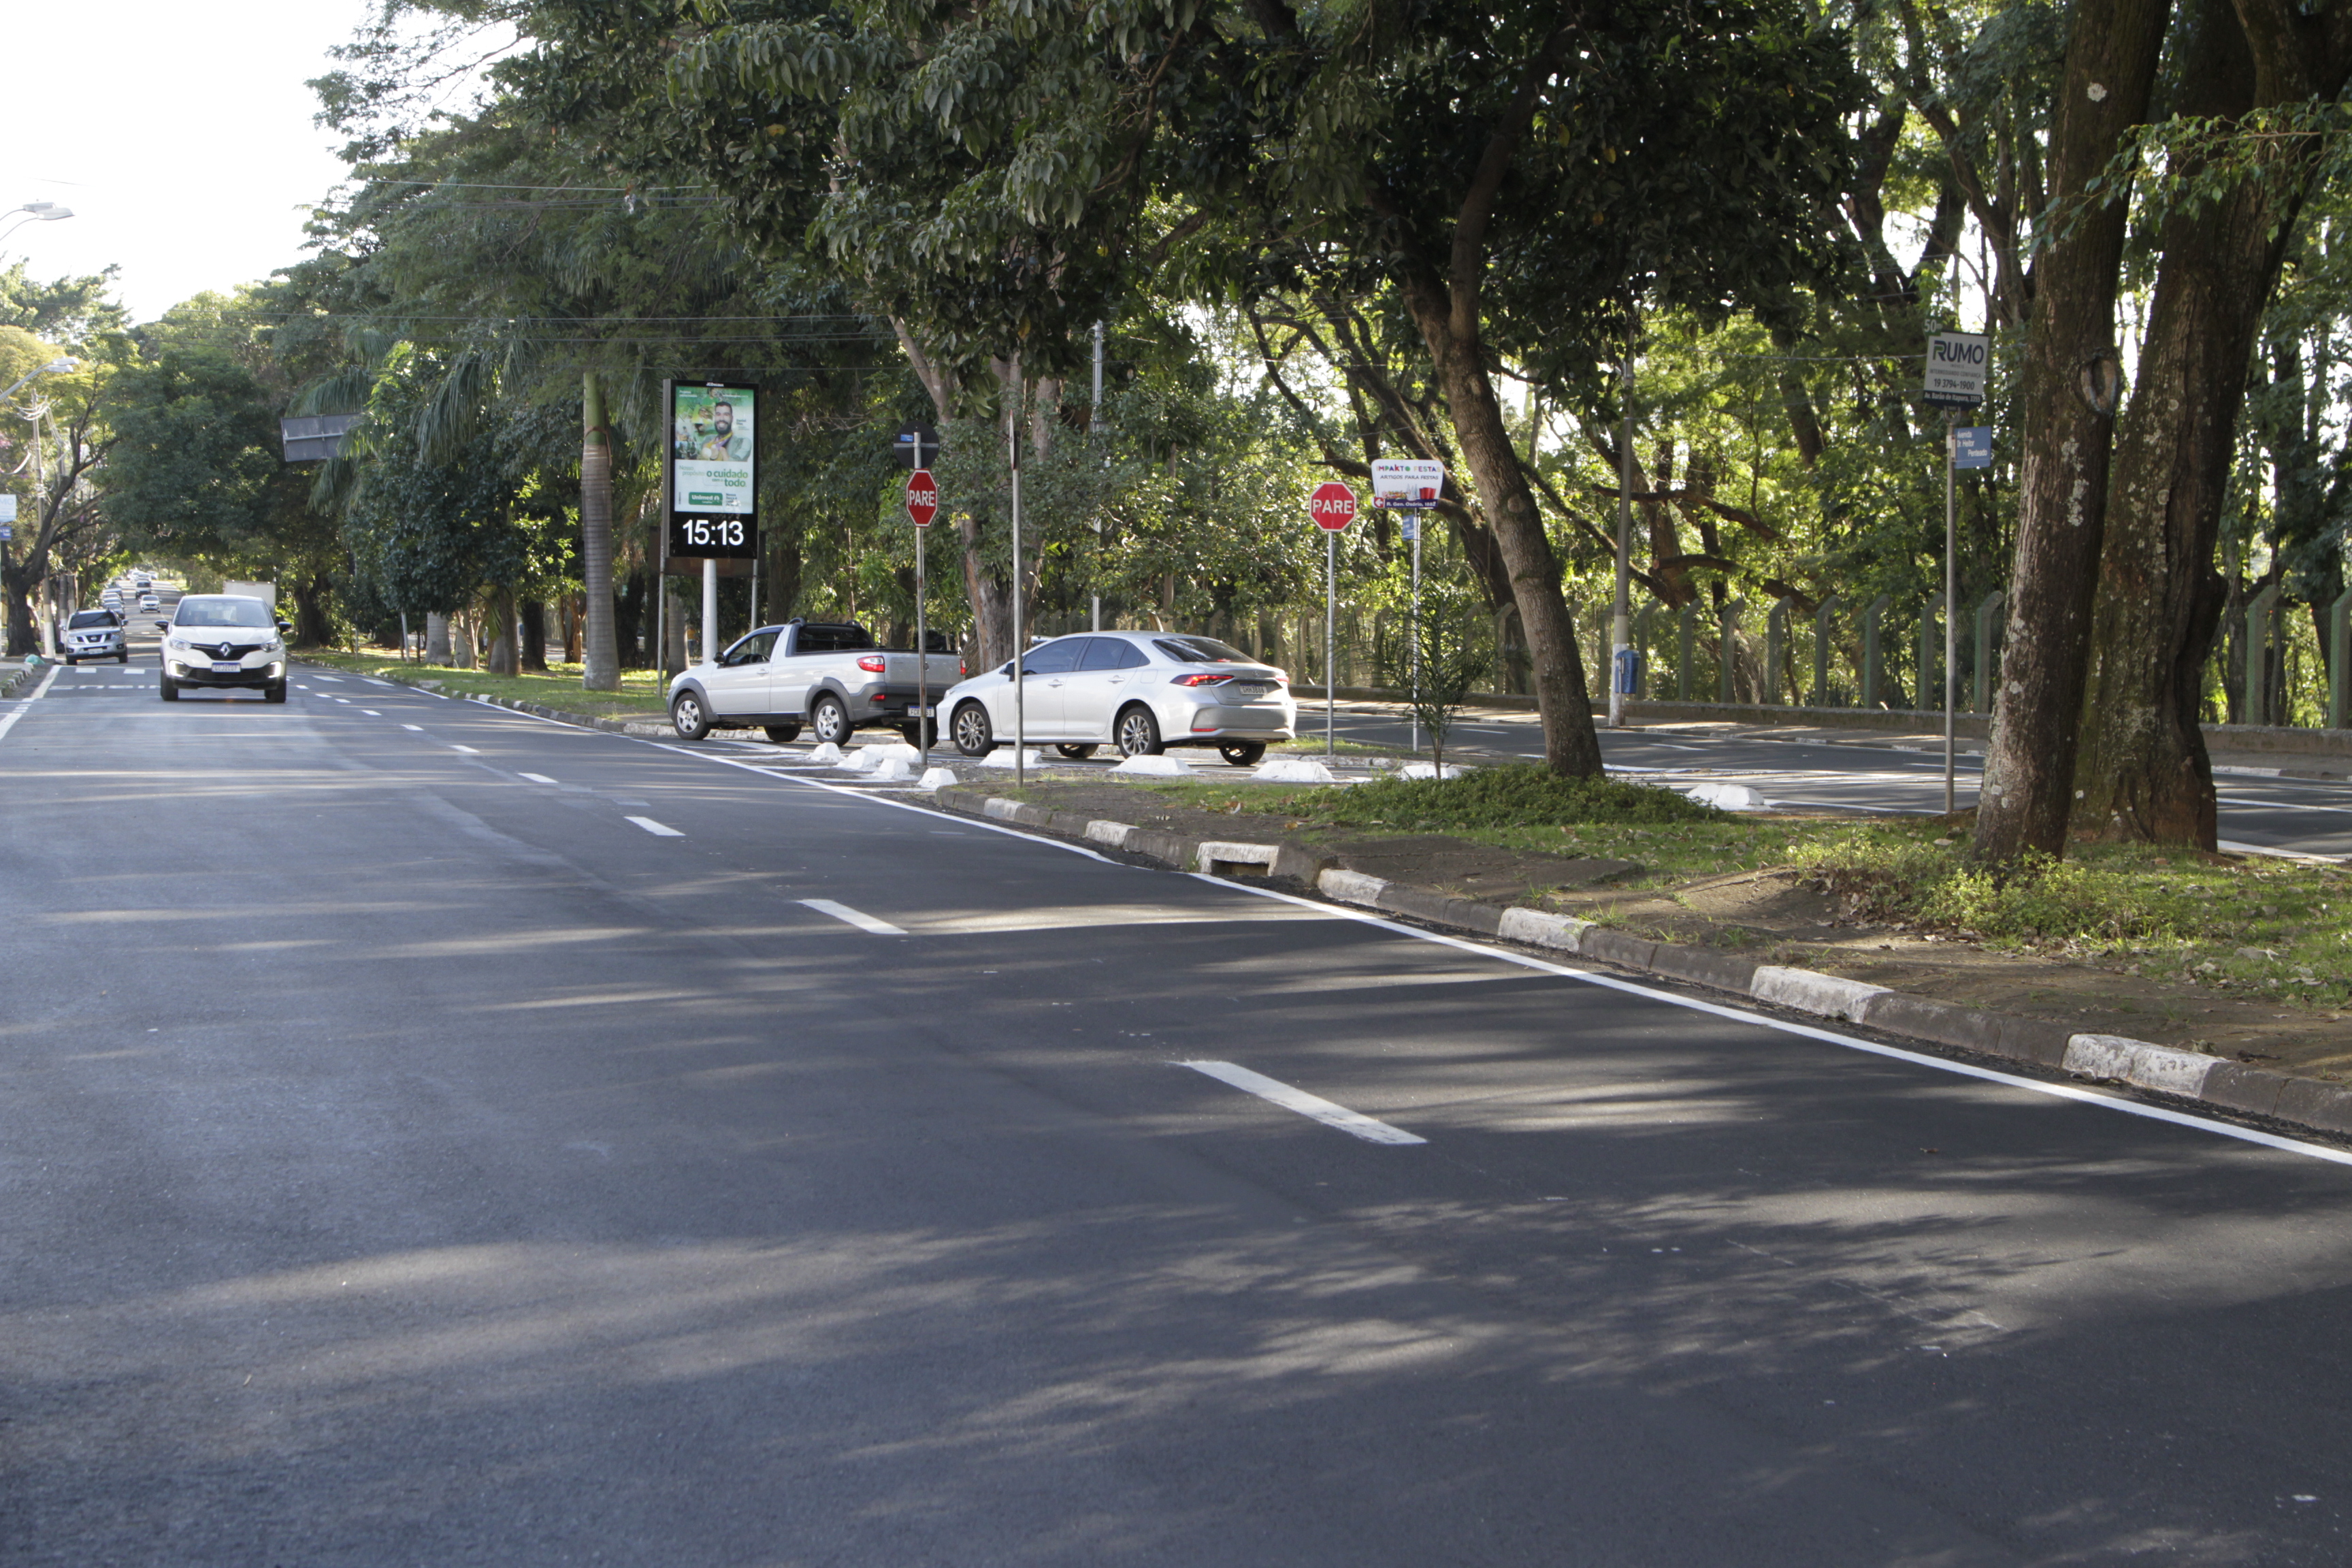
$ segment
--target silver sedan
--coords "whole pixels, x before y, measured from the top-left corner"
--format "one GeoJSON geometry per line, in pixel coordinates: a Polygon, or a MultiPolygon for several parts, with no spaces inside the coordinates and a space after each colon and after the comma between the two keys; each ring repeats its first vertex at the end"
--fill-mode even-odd
{"type": "MultiPolygon", "coordinates": [[[[1189,634],[1119,631],[1070,635],[1032,646],[1024,663],[1022,730],[1028,742],[1055,744],[1066,756],[1084,757],[1108,743],[1125,755],[1156,754],[1174,746],[1214,747],[1230,763],[1247,766],[1261,760],[1269,743],[1294,739],[1297,710],[1285,672],[1214,638],[1189,634]]],[[[1015,724],[1013,668],[1010,662],[955,684],[937,705],[959,752],[977,757],[1013,739],[1015,724]]]]}

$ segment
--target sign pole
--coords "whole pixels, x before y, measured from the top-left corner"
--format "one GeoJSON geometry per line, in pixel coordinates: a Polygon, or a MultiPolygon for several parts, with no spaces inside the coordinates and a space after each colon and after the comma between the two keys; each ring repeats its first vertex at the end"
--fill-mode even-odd
{"type": "Polygon", "coordinates": [[[1622,366],[1623,406],[1620,440],[1620,466],[1611,668],[1605,672],[1608,683],[1607,725],[1613,729],[1622,725],[1624,696],[1616,668],[1630,643],[1630,548],[1632,478],[1633,458],[1633,368],[1629,349],[1622,366]]]}
{"type": "Polygon", "coordinates": [[[718,622],[718,558],[706,556],[703,563],[703,622],[700,631],[701,637],[700,662],[706,666],[713,665],[718,647],[716,633],[718,622]]]}
{"type": "Polygon", "coordinates": [[[1013,689],[1015,716],[1015,766],[1017,788],[1025,788],[1025,716],[1024,697],[1025,649],[1023,637],[1021,579],[1021,486],[1019,422],[1024,388],[1018,355],[1014,359],[1012,404],[1007,414],[1007,434],[1011,481],[1012,613],[1013,689]]]}
{"type": "Polygon", "coordinates": [[[1327,760],[1335,758],[1336,625],[1336,580],[1337,534],[1335,531],[1327,532],[1327,631],[1325,653],[1326,723],[1327,760]]]}
{"type": "Polygon", "coordinates": [[[1406,516],[1412,528],[1411,579],[1412,624],[1411,690],[1412,704],[1410,720],[1410,752],[1418,755],[1418,727],[1421,665],[1420,661],[1422,543],[1423,514],[1409,511],[1406,516]]]}
{"type": "MultiPolygon", "coordinates": [[[[916,519],[916,593],[919,695],[917,717],[918,748],[922,761],[928,769],[929,749],[934,735],[928,692],[927,590],[925,542],[929,518],[916,519]]],[[[926,472],[919,434],[915,443],[916,472],[926,472]]]]}
{"type": "Polygon", "coordinates": [[[1957,614],[1955,468],[1955,414],[1948,408],[1945,417],[1946,584],[1944,668],[1943,672],[1945,812],[1948,817],[1955,811],[1955,754],[1956,636],[1957,614]]]}

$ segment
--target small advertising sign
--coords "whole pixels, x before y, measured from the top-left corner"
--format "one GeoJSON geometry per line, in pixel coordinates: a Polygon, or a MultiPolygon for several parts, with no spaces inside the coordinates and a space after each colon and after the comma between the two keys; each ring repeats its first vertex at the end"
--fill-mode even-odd
{"type": "Polygon", "coordinates": [[[1992,429],[1989,427],[1961,426],[1953,430],[1953,458],[1955,467],[1961,468],[1989,468],[1992,463],[1992,429]]]}
{"type": "Polygon", "coordinates": [[[669,439],[665,447],[666,555],[671,559],[751,559],[758,554],[756,508],[756,391],[747,386],[668,383],[665,388],[670,414],[669,439]]]}
{"type": "Polygon", "coordinates": [[[1924,401],[1934,406],[1975,407],[1984,401],[1990,340],[1983,334],[1944,332],[1930,335],[1924,384],[1924,401]]]}
{"type": "Polygon", "coordinates": [[[1374,507],[1384,509],[1428,509],[1437,506],[1445,479],[1444,464],[1433,460],[1410,459],[1381,459],[1370,464],[1374,507]]]}

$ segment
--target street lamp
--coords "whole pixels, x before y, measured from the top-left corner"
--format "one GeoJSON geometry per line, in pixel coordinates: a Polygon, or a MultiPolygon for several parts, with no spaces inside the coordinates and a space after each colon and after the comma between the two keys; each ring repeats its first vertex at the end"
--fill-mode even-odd
{"type": "MultiPolygon", "coordinates": [[[[33,423],[33,457],[35,481],[35,521],[38,521],[41,503],[41,491],[45,479],[42,469],[39,420],[41,409],[37,405],[33,411],[25,416],[33,423]]],[[[77,367],[77,363],[72,357],[60,357],[26,374],[0,394],[0,402],[5,402],[22,387],[42,374],[70,372],[77,367]]],[[[5,574],[10,564],[11,542],[7,538],[0,538],[0,574],[5,574]]]]}
{"type": "Polygon", "coordinates": [[[15,224],[5,230],[0,230],[0,239],[4,239],[26,223],[35,221],[48,222],[72,217],[74,214],[70,208],[58,203],[43,201],[26,204],[1,215],[1,218],[21,214],[15,224]]]}

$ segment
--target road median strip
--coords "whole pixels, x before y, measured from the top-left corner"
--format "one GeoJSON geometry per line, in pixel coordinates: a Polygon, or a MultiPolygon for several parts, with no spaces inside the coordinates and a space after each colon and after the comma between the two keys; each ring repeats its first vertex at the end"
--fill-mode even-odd
{"type": "Polygon", "coordinates": [[[1523,907],[1502,907],[1339,868],[1329,854],[1287,842],[1246,843],[1199,838],[956,788],[943,788],[933,798],[943,811],[1043,831],[1128,854],[1168,868],[1249,880],[1282,879],[1301,885],[1333,901],[1741,995],[1751,1002],[1919,1041],[2344,1135],[2352,1135],[2352,1088],[2122,1036],[2078,1032],[2059,1022],[1949,1002],[1824,973],[1744,959],[1720,949],[1656,941],[1574,917],[1523,907]]]}

